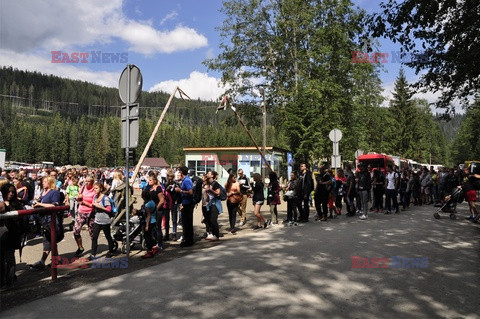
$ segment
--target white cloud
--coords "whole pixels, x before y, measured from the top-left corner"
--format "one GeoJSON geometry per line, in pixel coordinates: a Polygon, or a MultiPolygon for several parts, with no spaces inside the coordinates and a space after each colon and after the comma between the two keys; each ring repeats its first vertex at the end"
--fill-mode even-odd
{"type": "Polygon", "coordinates": [[[206,73],[202,73],[198,71],[192,71],[187,79],[161,81],[149,89],[149,92],[160,91],[171,93],[178,85],[187,95],[193,99],[199,98],[203,100],[217,100],[225,92],[225,88],[222,87],[219,79],[210,76],[206,73]]]}
{"type": "Polygon", "coordinates": [[[185,26],[179,25],[172,30],[156,30],[149,21],[137,21],[127,18],[123,13],[122,0],[99,1],[95,0],[70,1],[56,0],[24,0],[22,1],[0,1],[0,44],[3,49],[8,49],[18,52],[27,52],[31,50],[40,48],[50,50],[64,50],[97,43],[108,43],[117,38],[124,40],[129,44],[131,50],[142,54],[165,53],[195,49],[209,45],[207,38],[193,29],[185,26]]]}
{"type": "Polygon", "coordinates": [[[163,18],[162,19],[159,24],[162,25],[166,23],[168,21],[174,19],[178,16],[178,13],[174,10],[170,12],[163,18]]]}
{"type": "Polygon", "coordinates": [[[202,35],[197,33],[194,29],[182,26],[177,26],[173,31],[159,31],[149,26],[135,22],[129,22],[128,25],[119,27],[119,36],[131,44],[130,50],[146,54],[152,54],[157,52],[170,53],[177,51],[191,50],[203,47],[208,45],[207,38],[202,35]]]}
{"type": "Polygon", "coordinates": [[[26,53],[16,53],[10,50],[4,50],[0,49],[0,65],[7,66],[11,66],[21,70],[36,71],[47,74],[52,74],[61,77],[85,81],[109,87],[117,87],[118,85],[119,76],[124,66],[123,64],[119,64],[119,69],[117,72],[99,71],[93,71],[84,66],[79,66],[75,64],[67,64],[51,63],[51,59],[46,59],[37,55],[26,53]]]}

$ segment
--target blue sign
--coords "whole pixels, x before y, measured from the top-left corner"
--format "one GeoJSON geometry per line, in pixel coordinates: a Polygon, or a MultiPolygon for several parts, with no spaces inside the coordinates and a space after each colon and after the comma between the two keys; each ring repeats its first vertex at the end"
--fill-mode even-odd
{"type": "Polygon", "coordinates": [[[288,165],[293,166],[293,154],[290,152],[288,152],[287,155],[287,161],[288,165]]]}

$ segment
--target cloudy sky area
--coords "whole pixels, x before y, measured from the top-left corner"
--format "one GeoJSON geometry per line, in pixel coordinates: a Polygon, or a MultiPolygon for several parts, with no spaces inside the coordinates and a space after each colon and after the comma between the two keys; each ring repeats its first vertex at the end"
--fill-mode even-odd
{"type": "MultiPolygon", "coordinates": [[[[52,51],[61,51],[66,53],[100,51],[104,53],[127,53],[129,63],[137,65],[142,71],[144,84],[143,89],[149,91],[165,91],[169,93],[178,85],[191,97],[215,101],[224,91],[219,85],[220,73],[208,72],[202,61],[215,56],[219,53],[219,32],[214,29],[221,25],[225,17],[218,11],[222,4],[222,0],[182,0],[178,1],[134,0],[112,0],[106,1],[90,0],[74,1],[52,0],[1,0],[0,5],[0,65],[87,81],[111,87],[117,87],[119,76],[127,63],[93,63],[90,55],[86,63],[52,63],[52,51]]],[[[381,75],[385,90],[384,95],[390,98],[394,82],[400,68],[401,63],[386,63],[381,75]]],[[[380,0],[354,0],[354,3],[370,12],[375,11],[380,0]]],[[[399,51],[399,47],[386,40],[381,40],[381,52],[399,51]]],[[[411,83],[418,78],[412,70],[406,69],[407,78],[411,83]]],[[[435,99],[435,94],[428,93],[417,96],[426,98],[432,103],[435,99]]]]}

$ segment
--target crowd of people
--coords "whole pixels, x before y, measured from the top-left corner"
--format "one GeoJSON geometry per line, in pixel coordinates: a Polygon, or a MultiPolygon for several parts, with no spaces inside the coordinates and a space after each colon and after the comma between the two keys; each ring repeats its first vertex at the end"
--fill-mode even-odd
{"type": "MultiPolygon", "coordinates": [[[[181,248],[194,245],[193,213],[196,204],[201,205],[205,232],[202,237],[209,241],[217,241],[221,238],[218,218],[225,205],[228,211],[228,232],[234,234],[241,228],[247,225],[247,200],[251,197],[253,216],[253,229],[257,230],[280,225],[278,209],[282,199],[287,202],[287,215],[283,223],[288,226],[309,222],[310,208],[314,206],[314,219],[323,222],[341,215],[345,203],[347,218],[358,215],[360,220],[367,220],[370,212],[389,214],[397,214],[413,205],[441,205],[457,187],[462,187],[465,198],[469,205],[471,221],[478,222],[479,216],[475,204],[480,175],[470,173],[468,166],[465,170],[441,169],[437,172],[426,167],[417,172],[405,168],[400,171],[397,167],[388,166],[385,172],[362,164],[355,170],[349,165],[334,172],[322,165],[313,174],[306,163],[301,163],[299,172],[293,170],[288,181],[282,184],[275,172],[270,172],[265,182],[259,174],[253,174],[250,180],[241,168],[236,172],[230,171],[225,186],[218,183],[218,172],[209,171],[200,178],[190,177],[187,167],[141,172],[139,176],[141,190],[142,208],[133,213],[144,216],[143,234],[147,249],[142,258],[152,258],[164,248],[164,243],[168,241],[180,241],[181,248]],[[270,216],[266,217],[262,209],[264,204],[268,205],[270,216]],[[177,236],[178,227],[183,227],[182,236],[177,236]]],[[[114,240],[111,233],[111,223],[114,216],[111,198],[116,189],[125,183],[126,172],[120,169],[112,170],[90,170],[86,167],[78,170],[66,168],[36,171],[17,170],[3,171],[0,177],[0,213],[27,208],[51,207],[57,205],[69,205],[74,238],[77,245],[75,257],[80,257],[85,253],[81,233],[83,227],[87,227],[92,243],[89,259],[97,258],[99,233],[103,231],[108,244],[107,256],[114,254],[114,240]]],[[[15,278],[15,262],[14,251],[22,246],[20,233],[27,223],[38,236],[43,236],[41,259],[31,265],[32,269],[43,269],[51,250],[50,235],[50,215],[31,215],[29,219],[5,220],[1,225],[9,231],[2,238],[2,286],[11,285],[15,278]]],[[[63,239],[63,217],[58,215],[56,232],[59,240],[63,239]]]]}
{"type": "Polygon", "coordinates": [[[369,165],[360,164],[355,172],[350,165],[346,165],[344,169],[337,169],[335,173],[321,164],[316,173],[312,174],[305,163],[300,166],[300,173],[292,172],[288,183],[285,189],[285,198],[287,202],[287,223],[292,224],[309,221],[309,206],[315,206],[315,219],[324,222],[341,215],[343,203],[346,205],[346,217],[358,215],[361,220],[368,219],[369,212],[389,214],[397,214],[410,208],[411,205],[415,206],[428,205],[442,206],[456,188],[461,187],[465,198],[469,205],[470,215],[467,219],[475,223],[479,221],[479,215],[476,208],[476,195],[480,182],[480,174],[471,174],[469,166],[463,169],[452,169],[440,168],[438,172],[432,168],[423,167],[419,172],[405,167],[401,171],[397,166],[387,165],[385,173],[380,169],[374,169],[369,165]]]}

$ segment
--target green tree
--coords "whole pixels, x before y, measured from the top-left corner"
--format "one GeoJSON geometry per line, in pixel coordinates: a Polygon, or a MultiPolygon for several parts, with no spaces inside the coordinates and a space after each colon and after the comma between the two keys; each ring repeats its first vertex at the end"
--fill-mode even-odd
{"type": "Polygon", "coordinates": [[[390,107],[391,115],[394,121],[394,125],[395,137],[392,141],[395,152],[397,154],[404,157],[408,157],[413,155],[411,151],[415,144],[415,133],[418,119],[416,115],[417,114],[415,105],[412,100],[413,92],[410,91],[408,82],[407,81],[403,69],[400,69],[400,72],[395,82],[395,89],[393,93],[393,98],[390,102],[390,107]]]}
{"type": "Polygon", "coordinates": [[[304,160],[317,159],[331,155],[331,144],[328,138],[328,132],[334,128],[343,129],[346,137],[355,134],[361,139],[346,139],[346,149],[353,155],[354,149],[366,140],[367,134],[364,123],[367,119],[364,108],[378,106],[379,91],[372,90],[377,97],[368,99],[365,93],[361,104],[354,99],[361,94],[356,88],[363,79],[363,85],[379,87],[378,75],[373,64],[363,65],[352,63],[351,51],[359,47],[359,36],[362,30],[363,11],[355,9],[350,1],[322,1],[318,0],[306,1],[283,0],[273,1],[238,0],[224,2],[223,11],[227,17],[220,29],[222,41],[220,45],[221,53],[217,58],[206,61],[208,67],[222,72],[222,81],[231,85],[228,93],[256,103],[255,88],[263,86],[267,93],[267,103],[274,117],[273,124],[279,126],[286,135],[289,146],[294,152],[297,159],[304,160]]]}
{"type": "Polygon", "coordinates": [[[480,160],[480,125],[477,124],[480,123],[480,99],[476,99],[467,112],[464,120],[461,125],[457,136],[454,143],[452,145],[452,159],[455,164],[463,163],[464,161],[473,160],[480,160]]]}
{"type": "Polygon", "coordinates": [[[441,107],[451,111],[451,103],[456,98],[461,98],[466,106],[468,99],[480,90],[480,70],[476,64],[480,57],[480,25],[480,2],[476,0],[453,1],[407,0],[389,0],[380,3],[380,12],[373,14],[368,18],[370,27],[368,31],[375,37],[386,37],[402,45],[402,52],[407,55],[407,65],[415,69],[417,74],[422,74],[416,83],[416,87],[435,92],[443,91],[436,107],[441,107]]]}

